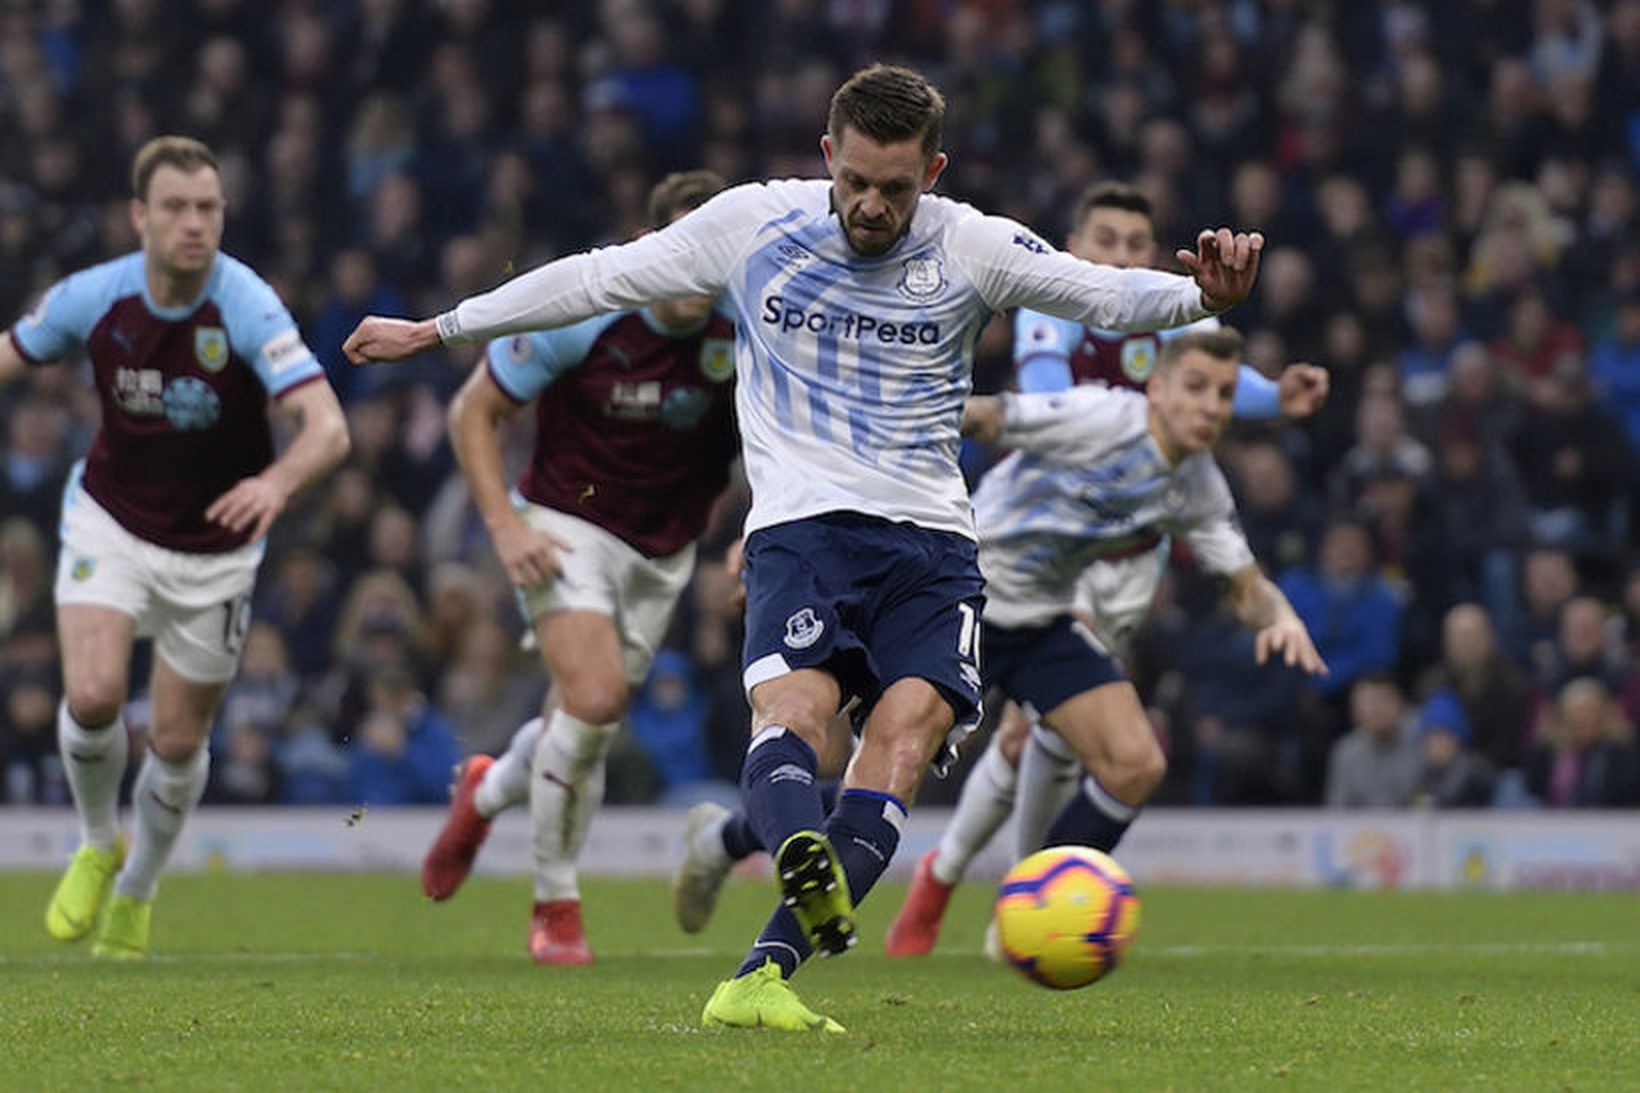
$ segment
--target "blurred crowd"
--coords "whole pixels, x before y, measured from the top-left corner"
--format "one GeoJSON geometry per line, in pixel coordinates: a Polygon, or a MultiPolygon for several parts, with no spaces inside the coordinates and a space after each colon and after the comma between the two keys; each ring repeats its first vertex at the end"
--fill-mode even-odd
{"type": "MultiPolygon", "coordinates": [[[[218,152],[230,204],[225,246],[278,287],[345,403],[355,444],[350,462],[285,516],[270,541],[244,661],[214,734],[211,801],[440,802],[456,756],[496,748],[538,708],[546,681],[451,457],[442,411],[477,351],[428,354],[406,365],[350,369],[338,347],[364,313],[428,315],[547,257],[634,235],[650,185],[667,170],[708,166],[733,180],[822,173],[817,144],[831,90],[857,66],[894,58],[928,71],[950,100],[942,191],[1061,238],[1083,188],[1107,177],[1135,182],[1154,200],[1163,253],[1220,222],[1268,234],[1259,290],[1229,317],[1267,374],[1300,359],[1328,366],[1334,391],[1321,415],[1300,425],[1239,427],[1220,450],[1255,551],[1304,616],[1333,672],[1316,686],[1279,667],[1254,668],[1251,638],[1217,607],[1217,591],[1180,559],[1131,664],[1172,760],[1161,803],[1585,807],[1640,804],[1640,142],[1640,0],[903,0],[604,0],[548,5],[506,0],[0,0],[0,324],[63,274],[134,248],[126,174],[133,150],[161,131],[198,135],[218,152]]],[[[58,495],[99,414],[82,366],[38,370],[0,395],[0,760],[5,801],[66,800],[54,753],[59,679],[50,605],[58,495]]],[[[732,498],[707,538],[696,580],[611,763],[612,801],[661,800],[682,785],[735,780],[746,735],[731,580],[720,561],[740,516],[732,498]]],[[[1010,383],[1008,316],[982,338],[977,388],[1010,383]]],[[[507,438],[514,467],[528,450],[527,421],[507,438]]]]}

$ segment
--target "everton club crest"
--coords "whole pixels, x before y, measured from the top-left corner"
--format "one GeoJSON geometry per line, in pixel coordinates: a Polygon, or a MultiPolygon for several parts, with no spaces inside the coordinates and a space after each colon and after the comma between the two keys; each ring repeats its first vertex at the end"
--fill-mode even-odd
{"type": "Polygon", "coordinates": [[[940,258],[925,254],[904,260],[902,275],[897,286],[902,295],[913,301],[926,301],[938,296],[947,285],[940,258]]]}

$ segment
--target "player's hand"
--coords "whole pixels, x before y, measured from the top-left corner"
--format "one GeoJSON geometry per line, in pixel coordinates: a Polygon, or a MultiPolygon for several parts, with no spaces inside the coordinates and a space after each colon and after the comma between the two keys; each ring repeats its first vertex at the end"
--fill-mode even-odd
{"type": "Polygon", "coordinates": [[[253,542],[263,538],[288,501],[290,492],[275,474],[265,473],[241,480],[210,504],[205,513],[207,520],[236,533],[246,534],[246,541],[253,542]]]}
{"type": "Polygon", "coordinates": [[[369,363],[402,360],[419,352],[434,348],[440,344],[435,321],[430,319],[418,321],[367,315],[344,341],[342,348],[349,361],[356,365],[369,363]]]}
{"type": "Polygon", "coordinates": [[[1002,400],[994,396],[971,396],[965,402],[960,425],[960,435],[984,443],[994,443],[1000,437],[1006,422],[1002,400]]]}
{"type": "Polygon", "coordinates": [[[1300,668],[1310,675],[1330,675],[1330,670],[1321,657],[1302,621],[1295,616],[1289,616],[1259,630],[1255,635],[1255,660],[1260,667],[1278,655],[1286,666],[1300,668]]]}
{"type": "Polygon", "coordinates": [[[1330,376],[1324,368],[1307,363],[1293,363],[1283,370],[1278,381],[1278,404],[1280,413],[1288,419],[1299,419],[1307,417],[1317,412],[1326,400],[1330,390],[1330,376]]]}
{"type": "Polygon", "coordinates": [[[1265,242],[1261,232],[1237,233],[1225,227],[1215,230],[1203,230],[1198,236],[1196,252],[1181,248],[1175,254],[1200,287],[1203,306],[1214,312],[1221,312],[1239,303],[1248,296],[1255,281],[1261,252],[1265,242]]]}
{"type": "Polygon", "coordinates": [[[558,553],[574,551],[571,545],[545,531],[519,520],[516,524],[492,531],[493,545],[510,581],[517,587],[526,588],[541,584],[561,575],[562,568],[558,553]]]}

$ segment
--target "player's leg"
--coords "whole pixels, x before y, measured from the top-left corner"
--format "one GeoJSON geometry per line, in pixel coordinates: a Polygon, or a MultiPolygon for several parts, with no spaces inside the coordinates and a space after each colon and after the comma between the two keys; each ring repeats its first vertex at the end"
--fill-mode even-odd
{"type": "Polygon", "coordinates": [[[80,845],[47,905],[46,922],[49,933],[60,940],[77,940],[91,931],[124,857],[118,824],[118,795],[128,762],[128,737],[121,713],[126,697],[128,672],[135,627],[133,618],[121,610],[97,604],[65,603],[57,609],[57,628],[63,664],[64,696],[58,712],[58,746],[80,823],[80,845]]]}
{"type": "Polygon", "coordinates": [[[533,759],[544,724],[543,716],[526,721],[514,734],[502,755],[497,760],[483,754],[470,756],[455,768],[451,794],[451,805],[441,829],[424,858],[421,876],[423,892],[437,902],[453,896],[470,873],[477,854],[489,834],[492,818],[510,806],[528,802],[533,759]]]}
{"type": "Polygon", "coordinates": [[[1167,763],[1135,688],[1124,679],[1091,688],[1065,701],[1047,714],[1043,720],[1069,743],[1087,768],[1080,787],[1050,825],[1043,845],[1077,844],[1111,852],[1165,775],[1167,763]]]}
{"type": "Polygon", "coordinates": [[[1034,724],[1022,748],[1017,775],[1018,785],[1017,804],[1014,812],[1015,836],[1013,860],[1018,861],[1042,847],[1051,822],[1078,788],[1082,774],[1082,764],[1074,751],[1062,737],[1041,725],[1034,724]]]}
{"type": "Polygon", "coordinates": [[[928,954],[935,945],[949,898],[975,856],[990,842],[1015,807],[1016,768],[1021,748],[1030,731],[1030,722],[1016,705],[1009,701],[983,753],[965,779],[953,815],[942,832],[939,845],[918,860],[906,898],[885,938],[885,952],[892,956],[919,956],[928,954]]]}
{"type": "Polygon", "coordinates": [[[199,681],[186,678],[161,652],[156,658],[150,689],[152,717],[148,749],[133,787],[133,839],[93,952],[99,956],[125,959],[142,957],[148,952],[151,904],[157,892],[159,876],[171,854],[184,823],[197,806],[205,790],[209,769],[208,737],[214,715],[228,681],[199,681]]]}

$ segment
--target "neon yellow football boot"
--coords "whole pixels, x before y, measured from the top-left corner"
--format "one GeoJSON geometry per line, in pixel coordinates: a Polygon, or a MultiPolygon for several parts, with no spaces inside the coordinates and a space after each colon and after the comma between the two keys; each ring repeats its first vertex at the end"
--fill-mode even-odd
{"type": "Polygon", "coordinates": [[[791,910],[816,951],[822,956],[841,955],[857,941],[853,907],[845,874],[833,848],[826,836],[818,832],[807,830],[794,833],[781,846],[775,856],[775,869],[784,904],[791,910]]]}
{"type": "Polygon", "coordinates": [[[92,949],[93,956],[106,959],[125,960],[143,959],[148,954],[152,902],[117,893],[109,904],[99,935],[92,949]]]}
{"type": "Polygon", "coordinates": [[[844,1033],[844,1027],[829,1017],[815,1013],[803,1004],[781,974],[779,966],[770,959],[754,972],[720,983],[703,1009],[702,1022],[707,1027],[766,1028],[786,1031],[807,1032],[844,1033]]]}
{"type": "Polygon", "coordinates": [[[92,929],[124,859],[124,848],[123,843],[110,851],[83,844],[75,853],[67,869],[53,893],[46,910],[45,921],[49,934],[60,941],[71,942],[86,936],[92,929]]]}

